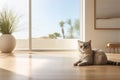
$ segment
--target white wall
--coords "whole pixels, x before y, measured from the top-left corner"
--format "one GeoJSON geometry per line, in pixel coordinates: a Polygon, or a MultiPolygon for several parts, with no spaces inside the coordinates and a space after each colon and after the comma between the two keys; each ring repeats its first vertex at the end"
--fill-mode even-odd
{"type": "Polygon", "coordinates": [[[85,16],[85,39],[86,41],[91,40],[92,40],[92,44],[93,48],[99,48],[104,50],[107,51],[106,47],[105,46],[107,42],[116,42],[120,41],[120,30],[94,30],[94,0],[86,0],[85,3],[85,10],[86,8],[85,13],[86,11],[85,16]]]}

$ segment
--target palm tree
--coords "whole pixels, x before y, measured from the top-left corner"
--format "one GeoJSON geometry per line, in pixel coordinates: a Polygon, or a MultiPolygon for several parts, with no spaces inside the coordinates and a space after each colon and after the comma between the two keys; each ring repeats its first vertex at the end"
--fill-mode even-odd
{"type": "Polygon", "coordinates": [[[73,38],[74,37],[73,34],[73,28],[72,24],[71,19],[68,19],[66,23],[70,26],[69,32],[70,34],[69,38],[73,38]]]}
{"type": "Polygon", "coordinates": [[[80,20],[78,19],[76,19],[73,27],[77,35],[75,36],[80,36],[80,20]]]}
{"type": "Polygon", "coordinates": [[[64,28],[63,28],[65,23],[63,22],[65,21],[60,21],[59,24],[61,28],[62,36],[63,34],[63,39],[65,39],[64,28]]]}
{"type": "Polygon", "coordinates": [[[79,32],[80,26],[80,20],[78,19],[76,19],[74,25],[75,30],[78,30],[79,32]]]}

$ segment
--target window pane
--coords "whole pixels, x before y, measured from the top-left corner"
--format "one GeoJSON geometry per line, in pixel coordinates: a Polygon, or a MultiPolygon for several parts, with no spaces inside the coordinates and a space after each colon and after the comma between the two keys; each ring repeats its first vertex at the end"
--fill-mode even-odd
{"type": "MultiPolygon", "coordinates": [[[[79,19],[80,17],[80,0],[32,0],[32,44],[33,48],[39,48],[42,44],[42,46],[46,46],[43,44],[47,42],[48,44],[49,45],[54,45],[59,44],[55,42],[57,41],[51,40],[47,40],[50,39],[76,39],[80,38],[79,30],[80,26],[79,27],[80,23],[79,19]],[[46,42],[43,43],[43,41],[44,41],[46,42]],[[52,43],[53,41],[54,43],[54,44],[52,43]]],[[[52,46],[50,46],[48,46],[50,47],[52,46]]]]}
{"type": "Polygon", "coordinates": [[[9,9],[13,11],[19,16],[20,16],[20,19],[19,24],[17,28],[16,32],[13,33],[13,34],[17,40],[16,43],[17,41],[16,49],[28,49],[28,29],[29,31],[28,25],[29,17],[28,19],[29,14],[28,16],[29,5],[28,7],[29,3],[29,0],[0,0],[0,10],[4,8],[7,9],[9,9]]]}
{"type": "Polygon", "coordinates": [[[77,38],[81,37],[79,35],[79,26],[80,22],[79,20],[80,14],[79,10],[80,12],[80,0],[32,0],[32,10],[33,18],[32,16],[33,21],[32,19],[33,25],[32,24],[33,29],[32,27],[33,32],[32,37],[34,38],[58,38],[63,39],[61,38],[70,39],[77,38]],[[55,36],[56,34],[56,37],[55,36]]]}

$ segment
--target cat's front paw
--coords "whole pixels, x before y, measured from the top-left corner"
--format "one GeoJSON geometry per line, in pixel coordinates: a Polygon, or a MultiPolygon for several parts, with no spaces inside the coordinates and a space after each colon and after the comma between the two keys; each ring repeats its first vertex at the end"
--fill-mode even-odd
{"type": "Polygon", "coordinates": [[[81,62],[81,63],[77,65],[79,66],[88,66],[90,64],[87,62],[81,62]]]}
{"type": "Polygon", "coordinates": [[[74,62],[74,66],[77,66],[76,62],[75,64],[74,62]]]}

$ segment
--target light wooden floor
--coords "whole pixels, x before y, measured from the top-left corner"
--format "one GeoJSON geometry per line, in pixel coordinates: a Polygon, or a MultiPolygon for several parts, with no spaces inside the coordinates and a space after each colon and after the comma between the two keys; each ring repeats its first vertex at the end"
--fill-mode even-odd
{"type": "MultiPolygon", "coordinates": [[[[0,54],[0,80],[120,80],[120,66],[107,66],[109,65],[103,66],[90,66],[78,67],[74,67],[73,64],[77,59],[77,52],[72,51],[70,52],[16,52],[12,55],[4,54],[0,54]],[[32,54],[29,54],[30,53],[32,54]]],[[[107,54],[109,59],[116,61],[120,61],[120,54],[107,54]]]]}

